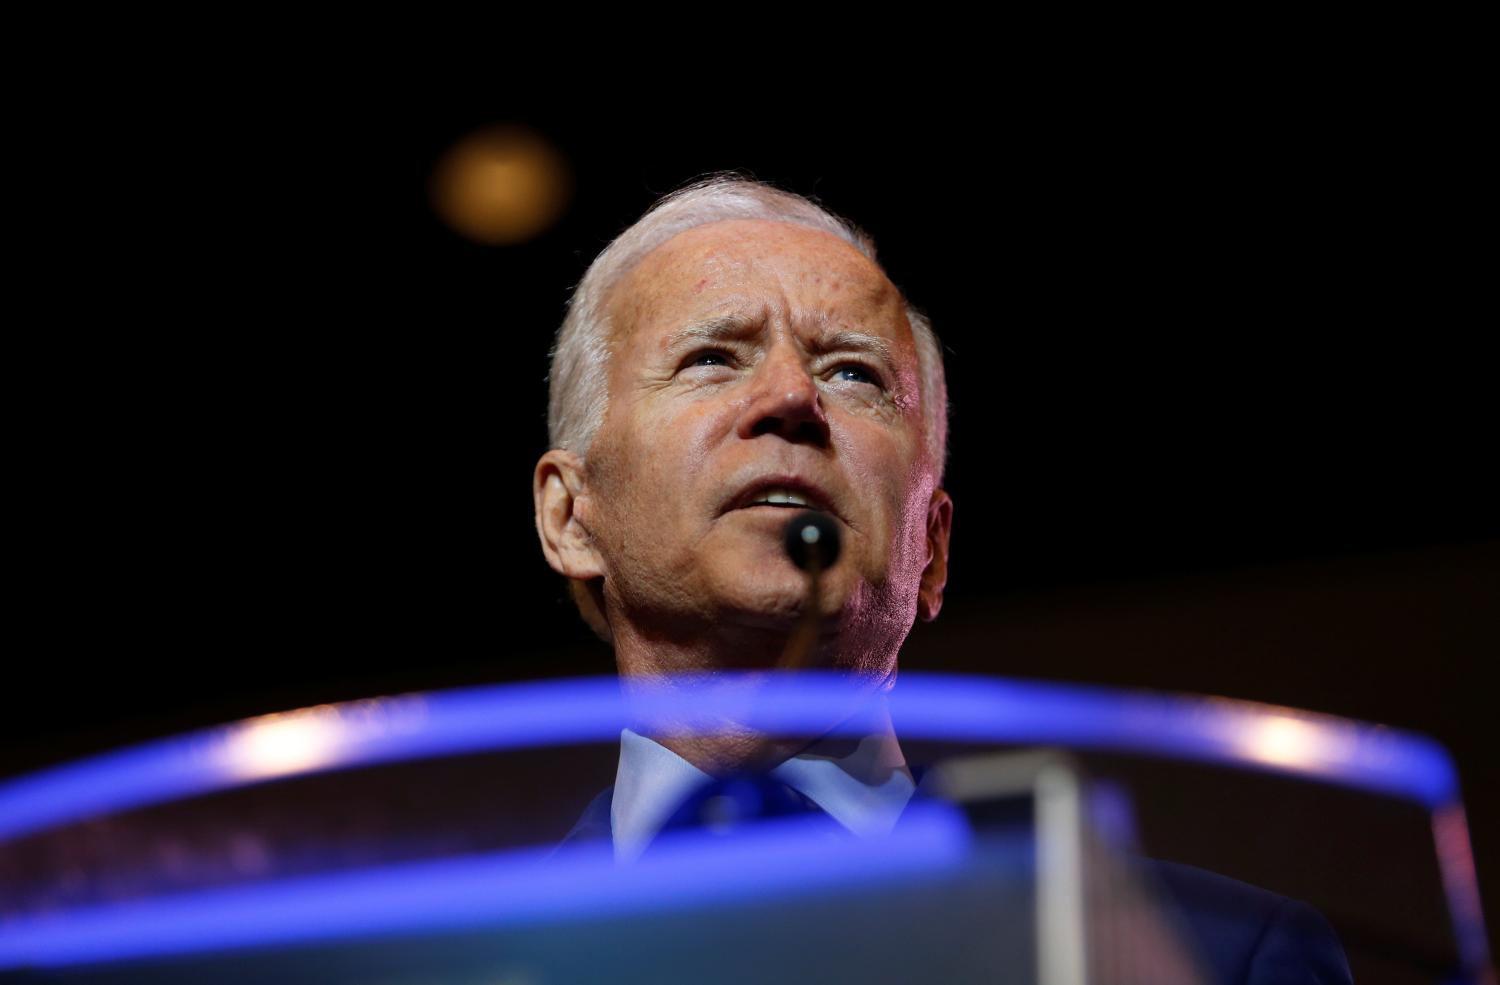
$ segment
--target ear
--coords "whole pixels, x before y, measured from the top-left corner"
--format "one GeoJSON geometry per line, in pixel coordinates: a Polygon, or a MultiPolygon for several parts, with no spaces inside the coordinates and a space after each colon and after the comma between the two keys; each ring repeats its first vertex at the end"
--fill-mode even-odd
{"type": "Polygon", "coordinates": [[[575,453],[553,448],[543,455],[535,468],[533,486],[535,521],[544,554],[549,565],[560,574],[573,579],[592,579],[604,575],[603,563],[588,527],[589,496],[582,460],[575,453]]]}
{"type": "Polygon", "coordinates": [[[951,499],[945,491],[939,488],[934,490],[930,500],[927,518],[927,528],[928,562],[921,576],[918,601],[918,615],[924,621],[931,621],[936,618],[942,606],[943,594],[947,578],[948,554],[953,506],[951,499]]]}

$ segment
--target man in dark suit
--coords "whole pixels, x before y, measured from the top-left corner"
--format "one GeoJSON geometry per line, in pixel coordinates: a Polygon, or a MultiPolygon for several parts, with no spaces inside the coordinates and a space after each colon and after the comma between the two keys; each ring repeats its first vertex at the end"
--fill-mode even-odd
{"type": "MultiPolygon", "coordinates": [[[[837,523],[844,542],[839,562],[822,578],[816,639],[803,664],[845,672],[860,697],[877,701],[896,675],[897,653],[915,618],[934,619],[942,605],[952,504],[940,484],[947,434],[941,352],[931,329],[877,265],[869,238],[806,200],[757,183],[719,178],[699,183],[663,200],[597,257],[575,292],[553,355],[549,424],[552,446],[535,467],[534,490],[537,526],[548,563],[568,578],[585,619],[612,645],[625,684],[682,671],[750,670],[774,665],[807,602],[804,576],[783,555],[782,532],[791,510],[816,508],[837,523]]],[[[657,736],[626,743],[614,812],[620,831],[647,839],[685,779],[755,768],[798,773],[787,782],[853,827],[885,825],[911,795],[912,779],[887,721],[854,749],[829,750],[732,727],[712,736],[657,736]]],[[[830,709],[829,728],[848,710],[830,709]]]]}
{"type": "MultiPolygon", "coordinates": [[[[751,671],[775,666],[808,603],[805,577],[783,554],[782,533],[791,510],[810,508],[826,513],[842,533],[843,553],[819,585],[815,641],[798,663],[845,673],[860,706],[876,708],[868,734],[858,740],[772,737],[726,723],[712,735],[624,733],[617,783],[593,804],[570,838],[610,837],[621,860],[638,855],[690,794],[714,777],[752,772],[774,785],[787,802],[821,812],[856,834],[890,831],[914,793],[915,780],[880,702],[896,677],[898,652],[915,618],[934,619],[942,606],[953,504],[943,488],[947,417],[941,350],[929,324],[884,274],[869,237],[805,199],[744,179],[716,177],[667,196],[600,254],[575,290],[553,354],[549,414],[550,446],[533,473],[536,522],[547,561],[568,580],[583,617],[613,647],[623,682],[660,681],[676,672],[751,671]]],[[[1268,947],[1280,950],[1282,905],[1266,901],[1236,910],[1245,926],[1211,946],[1252,969],[1268,947]]],[[[829,709],[829,729],[849,715],[849,707],[829,709]]]]}

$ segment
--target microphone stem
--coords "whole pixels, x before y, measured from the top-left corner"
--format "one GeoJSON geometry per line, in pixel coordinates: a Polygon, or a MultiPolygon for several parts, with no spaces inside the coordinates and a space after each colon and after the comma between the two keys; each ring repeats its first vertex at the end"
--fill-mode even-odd
{"type": "Polygon", "coordinates": [[[808,593],[803,611],[776,666],[776,670],[787,671],[799,670],[806,666],[813,654],[819,637],[821,622],[821,614],[819,605],[822,570],[821,558],[815,550],[808,559],[808,593]]]}

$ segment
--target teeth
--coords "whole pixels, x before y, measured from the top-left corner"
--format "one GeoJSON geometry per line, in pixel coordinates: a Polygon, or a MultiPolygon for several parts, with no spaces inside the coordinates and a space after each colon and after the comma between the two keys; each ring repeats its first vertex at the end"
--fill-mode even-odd
{"type": "Polygon", "coordinates": [[[783,489],[772,489],[761,495],[756,501],[757,503],[784,504],[803,506],[809,505],[808,499],[802,494],[783,489]]]}

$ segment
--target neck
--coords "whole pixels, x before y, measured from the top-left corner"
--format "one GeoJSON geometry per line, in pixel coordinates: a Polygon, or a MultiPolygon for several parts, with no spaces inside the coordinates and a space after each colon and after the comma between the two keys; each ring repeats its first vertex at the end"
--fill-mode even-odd
{"type": "MultiPolygon", "coordinates": [[[[840,661],[839,634],[835,633],[819,642],[815,666],[843,671],[849,679],[849,698],[828,709],[827,716],[794,734],[769,734],[751,727],[731,712],[717,716],[706,724],[697,712],[691,724],[655,718],[633,727],[707,773],[719,776],[742,771],[765,771],[798,754],[847,721],[858,715],[861,734],[888,737],[889,751],[881,755],[903,763],[883,696],[894,675],[895,661],[870,658],[840,661]]],[[[675,696],[672,706],[695,710],[693,695],[714,695],[715,705],[753,709],[763,687],[788,676],[773,669],[787,638],[786,630],[734,634],[733,643],[701,636],[689,642],[645,636],[617,623],[613,628],[616,657],[626,696],[666,688],[675,696]]],[[[820,749],[837,749],[844,740],[852,752],[860,737],[832,740],[820,749]]]]}
{"type": "Polygon", "coordinates": [[[868,767],[886,772],[904,766],[905,759],[895,735],[884,697],[881,693],[865,696],[865,701],[848,716],[832,719],[823,731],[773,735],[754,730],[727,718],[710,730],[704,730],[700,721],[692,732],[674,730],[669,723],[656,722],[635,728],[709,775],[722,776],[743,772],[765,772],[815,746],[818,757],[844,759],[855,754],[862,744],[869,744],[861,758],[868,758],[868,767]],[[827,734],[857,716],[859,727],[847,735],[831,736],[827,734]]]}

